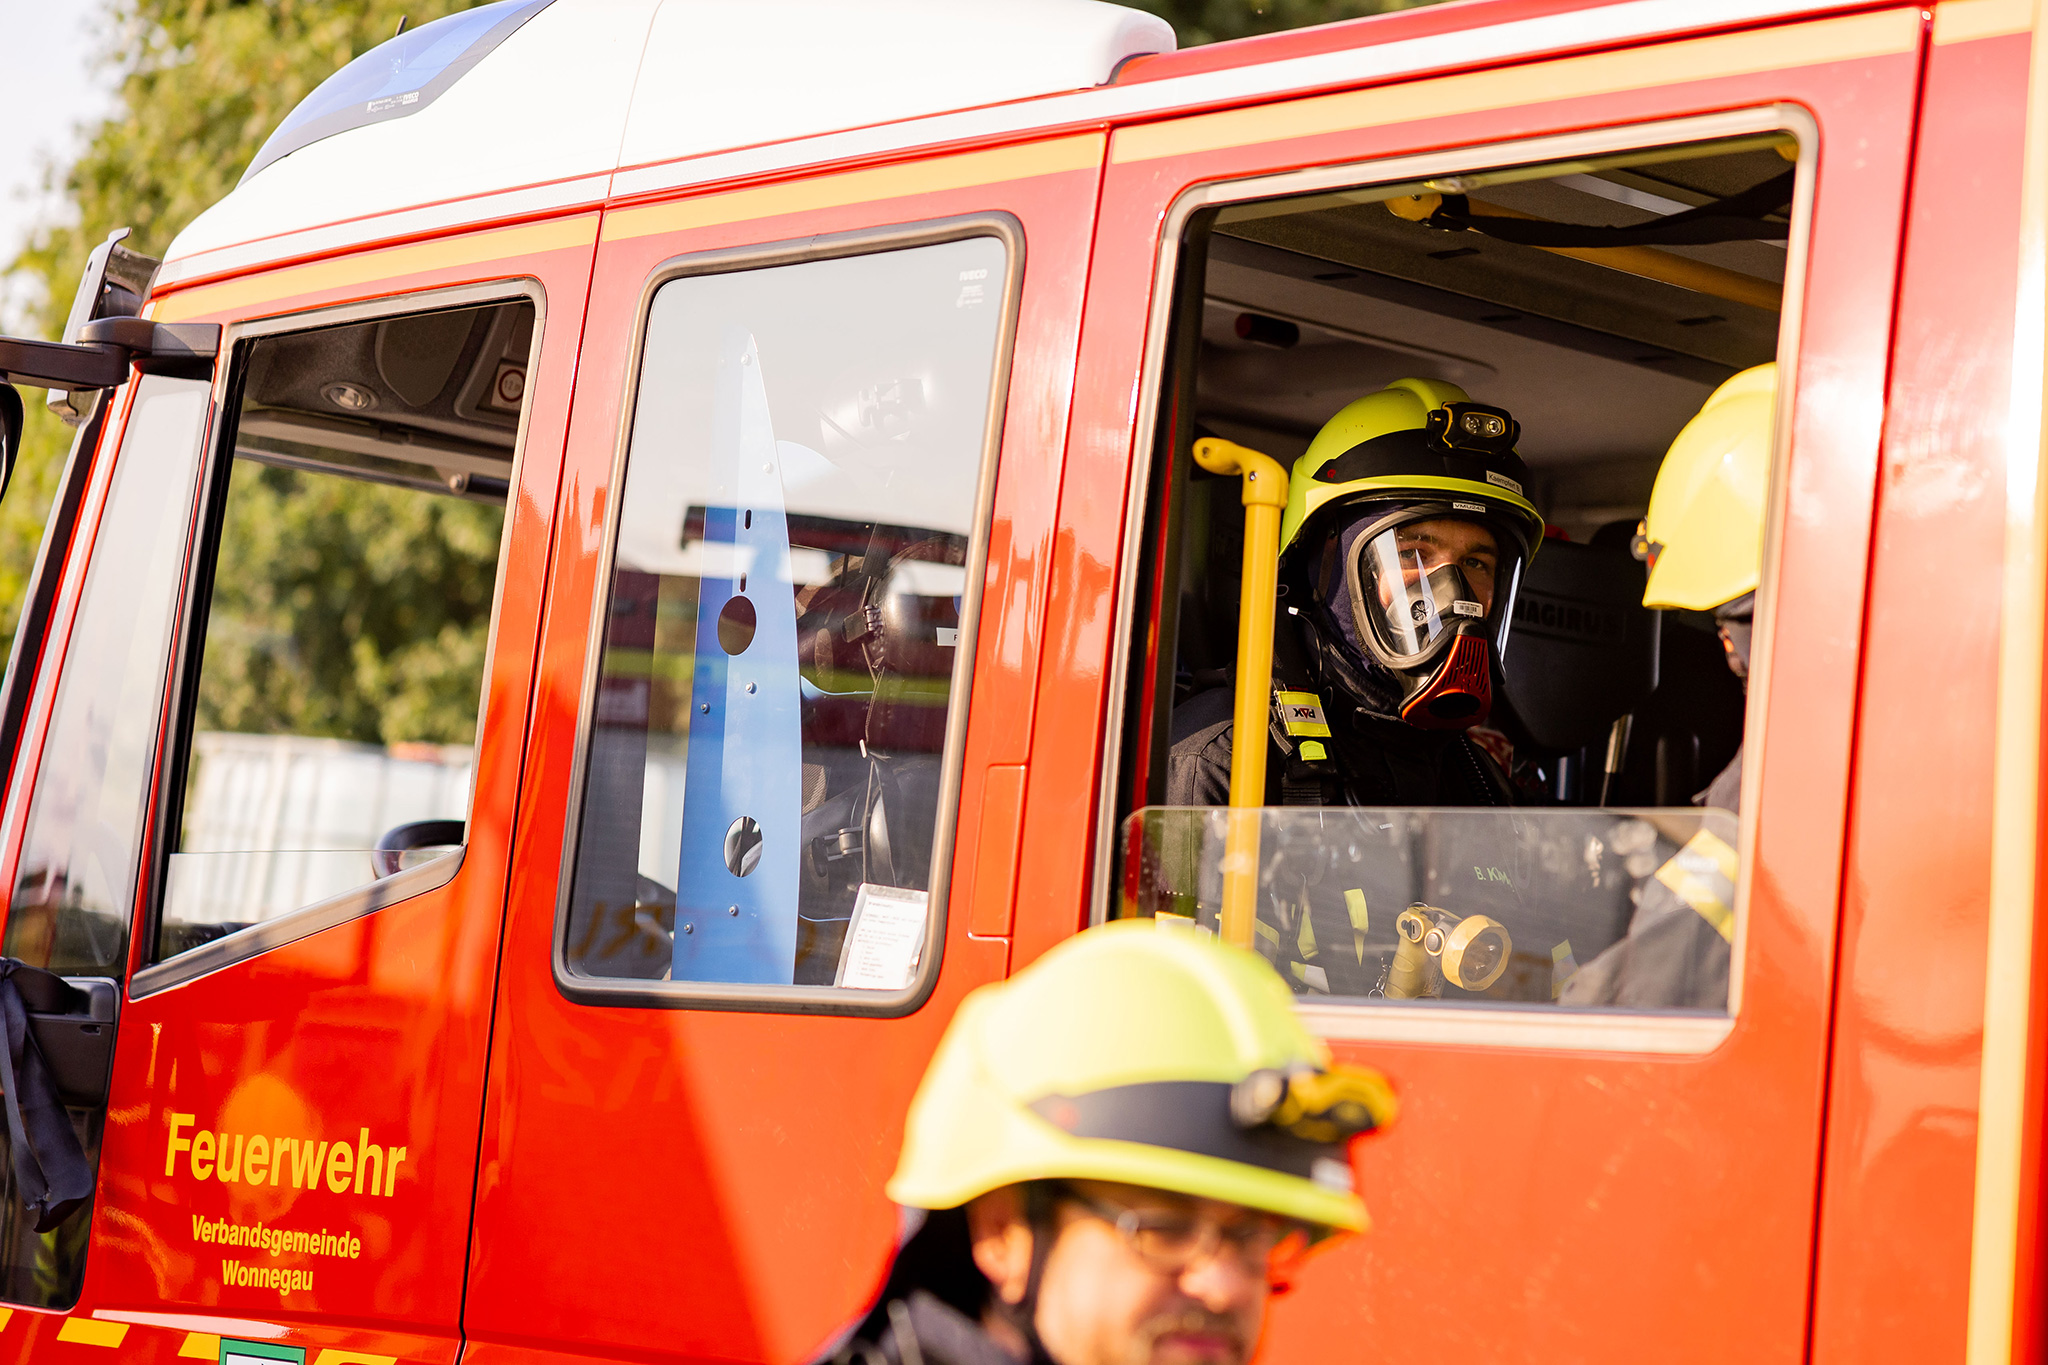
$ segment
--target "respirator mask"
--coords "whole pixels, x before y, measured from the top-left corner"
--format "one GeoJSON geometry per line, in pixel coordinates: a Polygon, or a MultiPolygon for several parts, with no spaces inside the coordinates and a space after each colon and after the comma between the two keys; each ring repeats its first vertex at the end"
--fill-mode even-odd
{"type": "Polygon", "coordinates": [[[1325,662],[1339,665],[1340,682],[1367,708],[1425,729],[1456,731],[1485,722],[1492,706],[1492,670],[1502,655],[1523,567],[1545,531],[1542,518],[1523,492],[1530,474],[1515,450],[1521,427],[1505,410],[1467,401],[1456,387],[1404,380],[1343,410],[1316,440],[1345,427],[1363,437],[1337,454],[1296,465],[1289,509],[1303,508],[1294,536],[1305,557],[1294,582],[1309,589],[1325,662]],[[1431,404],[1418,427],[1404,411],[1419,397],[1431,404]]]}
{"type": "Polygon", "coordinates": [[[1455,498],[1442,501],[1367,502],[1354,507],[1332,536],[1340,576],[1327,594],[1330,611],[1344,615],[1344,635],[1400,684],[1399,716],[1407,723],[1426,729],[1458,730],[1484,723],[1491,709],[1493,661],[1503,650],[1525,552],[1510,523],[1479,501],[1455,498]]]}

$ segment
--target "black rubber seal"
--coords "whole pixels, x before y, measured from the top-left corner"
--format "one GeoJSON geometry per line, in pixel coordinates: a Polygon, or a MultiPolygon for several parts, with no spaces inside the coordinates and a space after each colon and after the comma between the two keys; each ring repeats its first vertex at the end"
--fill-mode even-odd
{"type": "Polygon", "coordinates": [[[1231,1115],[1232,1085],[1223,1082],[1163,1081],[1112,1087],[1080,1095],[1051,1094],[1030,1103],[1029,1108],[1041,1118],[1075,1137],[1133,1142],[1222,1159],[1309,1179],[1318,1160],[1345,1160],[1341,1145],[1311,1142],[1274,1127],[1243,1128],[1231,1115]]]}
{"type": "Polygon", "coordinates": [[[1529,474],[1526,464],[1512,452],[1487,456],[1461,452],[1448,452],[1423,429],[1403,429],[1372,438],[1329,460],[1312,474],[1313,481],[1340,485],[1365,478],[1442,477],[1495,487],[1526,499],[1529,474]],[[1512,481],[1512,486],[1502,485],[1489,473],[1512,481]]]}

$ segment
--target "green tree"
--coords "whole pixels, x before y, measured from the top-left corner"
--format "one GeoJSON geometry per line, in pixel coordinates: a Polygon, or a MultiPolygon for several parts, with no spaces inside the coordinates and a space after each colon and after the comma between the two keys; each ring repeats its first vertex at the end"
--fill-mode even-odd
{"type": "Polygon", "coordinates": [[[472,743],[504,513],[502,508],[351,479],[238,462],[230,486],[207,633],[197,720],[199,729],[313,735],[371,743],[472,743]]]}
{"type": "MultiPolygon", "coordinates": [[[[86,135],[84,150],[71,165],[50,168],[47,180],[75,212],[74,221],[41,229],[7,270],[27,275],[41,291],[31,330],[51,339],[59,336],[88,253],[116,227],[134,228],[130,246],[159,256],[185,223],[230,191],[271,130],[313,88],[351,59],[391,36],[404,15],[415,25],[470,6],[477,0],[105,0],[107,45],[99,60],[118,80],[116,111],[86,135]]],[[[37,392],[29,391],[30,424],[21,459],[0,511],[0,652],[9,646],[72,431],[45,412],[37,392]]]]}
{"type": "Polygon", "coordinates": [[[1356,18],[1418,6],[1435,0],[1119,0],[1123,3],[1167,18],[1183,47],[1356,18]]]}
{"type": "MultiPolygon", "coordinates": [[[[47,175],[74,212],[73,221],[41,229],[11,266],[41,289],[33,331],[58,336],[87,255],[115,227],[132,227],[130,246],[160,255],[180,228],[230,190],[270,132],[320,81],[394,32],[402,15],[417,25],[470,6],[478,0],[104,0],[108,39],[100,60],[118,79],[117,111],[89,133],[79,158],[47,175]]],[[[211,723],[243,726],[286,724],[281,708],[322,678],[335,715],[302,700],[301,733],[437,737],[454,725],[444,701],[464,690],[448,664],[457,656],[479,663],[484,623],[458,612],[437,628],[451,631],[444,660],[389,640],[381,629],[352,639],[346,664],[312,649],[308,620],[291,619],[294,599],[328,613],[335,596],[300,579],[297,597],[217,603],[243,622],[234,673],[247,687],[209,702],[211,723]],[[255,656],[259,640],[289,651],[266,664],[255,656]],[[260,703],[253,691],[264,679],[278,697],[260,703]],[[363,706],[383,708],[374,723],[363,706]]],[[[11,643],[27,581],[72,433],[32,400],[28,439],[0,513],[0,652],[11,643]]],[[[1399,9],[1418,0],[1129,0],[1173,22],[1183,46],[1399,9]]],[[[438,590],[481,533],[471,510],[437,513],[411,542],[412,561],[391,562],[388,539],[377,564],[331,562],[336,580],[375,585],[385,601],[438,590]]],[[[330,506],[319,540],[330,557],[350,552],[340,533],[360,520],[382,495],[372,490],[349,494],[356,503],[330,506]]]]}

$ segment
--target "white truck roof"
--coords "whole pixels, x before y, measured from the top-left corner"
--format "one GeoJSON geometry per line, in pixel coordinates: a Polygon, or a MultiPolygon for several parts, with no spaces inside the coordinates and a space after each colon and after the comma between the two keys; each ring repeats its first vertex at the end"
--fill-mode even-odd
{"type": "MultiPolygon", "coordinates": [[[[1173,30],[1158,17],[1098,0],[624,0],[554,0],[519,21],[535,0],[505,0],[493,7],[518,25],[426,100],[394,89],[372,104],[374,120],[321,137],[257,167],[240,186],[180,232],[166,255],[173,262],[304,229],[526,187],[547,187],[534,206],[603,199],[613,171],[1100,85],[1130,56],[1173,50],[1173,30]]],[[[465,19],[471,32],[492,26],[473,11],[414,31],[373,51],[313,93],[300,109],[336,101],[346,76],[391,66],[398,51],[419,52],[429,31],[465,19]]]]}

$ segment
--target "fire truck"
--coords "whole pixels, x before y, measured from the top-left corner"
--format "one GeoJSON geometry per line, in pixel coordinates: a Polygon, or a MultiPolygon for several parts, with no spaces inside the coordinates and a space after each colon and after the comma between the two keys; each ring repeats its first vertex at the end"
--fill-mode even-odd
{"type": "MultiPolygon", "coordinates": [[[[1255,946],[1335,1053],[1389,1074],[1404,1114],[1360,1165],[1376,1229],[1313,1258],[1271,1315],[1265,1360],[2005,1362],[2043,1355],[2043,663],[2048,644],[2048,48],[2031,0],[1473,0],[1177,52],[1162,21],[1094,0],[501,0],[398,34],[316,89],[159,262],[116,233],[93,257],[62,342],[0,339],[0,379],[42,390],[75,427],[0,694],[8,1154],[0,1192],[0,1357],[22,1361],[805,1362],[872,1298],[898,1235],[883,1188],[915,1084],[958,1001],[1096,922],[1145,914],[1255,946]],[[1169,749],[1248,675],[1239,626],[1276,603],[1245,554],[1247,489],[1194,459],[1209,440],[1288,466],[1346,402],[1404,379],[1451,385],[1513,418],[1547,536],[1522,574],[1484,738],[1529,787],[1503,808],[1166,807],[1169,749]],[[1728,377],[1769,362],[1779,374],[1763,567],[1746,691],[1696,612],[1648,610],[1629,540],[1673,436],[1728,377]],[[1681,890],[1727,942],[1727,984],[1704,1003],[1579,1004],[1570,988],[1687,848],[1711,854],[1681,890]],[[1722,810],[1691,799],[1740,754],[1741,798],[1722,810]]],[[[0,385],[5,454],[20,440],[19,390],[0,385]]]]}

